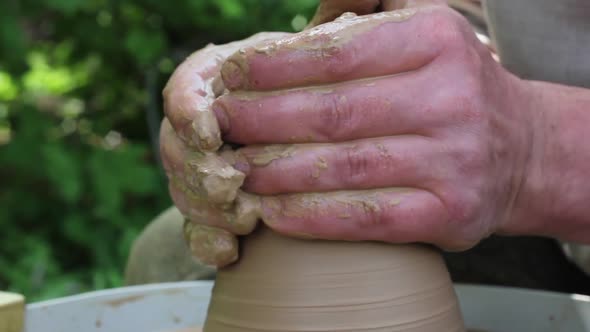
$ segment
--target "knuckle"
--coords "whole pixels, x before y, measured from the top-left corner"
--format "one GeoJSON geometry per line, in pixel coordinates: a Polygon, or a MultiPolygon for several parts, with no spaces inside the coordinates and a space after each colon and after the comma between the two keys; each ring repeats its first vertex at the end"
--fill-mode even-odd
{"type": "Polygon", "coordinates": [[[446,251],[457,252],[467,250],[475,246],[483,239],[493,233],[490,229],[489,230],[478,216],[474,216],[473,219],[455,220],[450,221],[451,225],[447,228],[447,232],[444,232],[443,236],[436,241],[437,245],[446,251]]]}
{"type": "Polygon", "coordinates": [[[370,171],[370,166],[371,162],[369,159],[369,157],[354,146],[346,148],[342,161],[345,172],[341,172],[344,176],[343,180],[344,183],[350,186],[354,186],[364,181],[367,177],[370,171]]]}
{"type": "Polygon", "coordinates": [[[330,94],[323,97],[317,108],[317,120],[316,131],[327,140],[331,140],[338,139],[346,135],[353,128],[354,114],[352,107],[344,95],[330,94]]]}
{"type": "Polygon", "coordinates": [[[335,78],[346,78],[356,71],[359,64],[360,59],[358,50],[353,47],[331,46],[329,47],[321,48],[320,55],[325,62],[326,73],[335,78]]]}
{"type": "Polygon", "coordinates": [[[453,225],[450,229],[459,230],[467,229],[470,225],[477,217],[482,205],[482,200],[477,191],[465,191],[447,197],[445,204],[449,215],[450,221],[453,225]]]}
{"type": "Polygon", "coordinates": [[[457,150],[454,154],[456,168],[458,172],[458,176],[463,177],[467,174],[469,175],[472,182],[475,182],[488,166],[488,159],[486,156],[486,150],[477,139],[467,139],[457,145],[457,150]]]}
{"type": "Polygon", "coordinates": [[[477,99],[470,96],[461,95],[457,95],[452,98],[451,104],[455,113],[453,117],[454,122],[460,124],[471,124],[482,125],[486,123],[487,119],[487,115],[479,105],[477,99]]]}
{"type": "Polygon", "coordinates": [[[430,15],[429,20],[425,28],[430,34],[435,44],[440,46],[441,50],[458,50],[462,49],[466,46],[465,31],[462,22],[458,19],[453,11],[447,8],[441,8],[436,10],[430,15]]]}
{"type": "Polygon", "coordinates": [[[456,124],[463,124],[467,123],[471,124],[486,123],[488,116],[482,104],[482,91],[479,80],[471,78],[466,75],[452,87],[446,88],[446,92],[440,94],[436,104],[447,112],[449,120],[456,124]]]}

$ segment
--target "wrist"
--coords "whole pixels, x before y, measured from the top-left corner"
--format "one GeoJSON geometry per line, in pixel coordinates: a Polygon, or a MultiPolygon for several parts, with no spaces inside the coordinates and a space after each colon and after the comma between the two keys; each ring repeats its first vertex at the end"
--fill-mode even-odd
{"type": "Polygon", "coordinates": [[[527,115],[531,133],[531,143],[527,150],[527,161],[521,186],[509,221],[500,233],[519,235],[532,235],[545,236],[580,242],[590,242],[590,212],[587,205],[590,200],[590,178],[587,173],[590,168],[590,148],[586,148],[590,140],[590,90],[537,81],[522,81],[526,97],[522,109],[527,115]]]}

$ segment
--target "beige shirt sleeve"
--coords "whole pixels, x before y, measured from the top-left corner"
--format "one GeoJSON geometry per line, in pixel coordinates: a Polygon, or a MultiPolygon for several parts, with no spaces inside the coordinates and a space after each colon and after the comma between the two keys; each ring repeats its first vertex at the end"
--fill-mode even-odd
{"type": "Polygon", "coordinates": [[[502,62],[505,67],[522,78],[554,82],[590,88],[590,0],[486,0],[484,4],[492,38],[495,42],[502,62]]]}
{"type": "MultiPolygon", "coordinates": [[[[497,48],[501,61],[505,67],[522,78],[554,82],[590,88],[590,0],[486,0],[485,7],[490,31],[497,48]]],[[[570,243],[562,243],[567,256],[581,268],[590,274],[590,246],[570,243]]]]}
{"type": "Polygon", "coordinates": [[[130,285],[163,282],[210,279],[214,278],[215,270],[200,263],[194,259],[184,240],[183,229],[184,218],[175,207],[171,207],[160,215],[149,224],[135,240],[129,255],[125,272],[125,284],[130,285]]]}

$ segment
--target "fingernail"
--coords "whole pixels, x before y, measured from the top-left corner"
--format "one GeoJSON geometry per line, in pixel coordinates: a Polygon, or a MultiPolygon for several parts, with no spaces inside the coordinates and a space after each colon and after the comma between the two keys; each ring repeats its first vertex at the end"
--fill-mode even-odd
{"type": "Polygon", "coordinates": [[[225,90],[225,86],[221,77],[221,74],[217,74],[219,75],[216,75],[211,84],[212,90],[215,97],[218,97],[223,94],[225,90]]]}
{"type": "Polygon", "coordinates": [[[219,125],[219,127],[222,133],[226,133],[229,131],[230,127],[229,119],[227,115],[226,108],[223,106],[221,101],[217,100],[213,103],[212,108],[213,112],[219,125]]]}
{"type": "Polygon", "coordinates": [[[206,152],[215,151],[220,148],[222,144],[221,135],[216,117],[211,111],[200,111],[196,113],[195,118],[192,122],[191,127],[192,130],[195,134],[193,139],[200,151],[206,152]]]}
{"type": "Polygon", "coordinates": [[[186,163],[187,170],[184,172],[188,174],[187,181],[191,183],[191,187],[195,188],[196,193],[207,199],[210,203],[221,205],[231,204],[236,197],[238,189],[242,186],[245,176],[243,173],[233,168],[224,160],[218,155],[214,153],[207,153],[186,163]]]}
{"type": "Polygon", "coordinates": [[[189,246],[192,254],[203,263],[212,266],[224,266],[232,263],[236,261],[238,257],[238,245],[237,238],[230,233],[222,229],[203,225],[193,225],[190,230],[189,239],[189,246]]]}
{"type": "Polygon", "coordinates": [[[236,89],[244,88],[245,84],[245,74],[241,67],[237,63],[233,61],[229,60],[224,63],[221,70],[221,75],[224,83],[226,87],[230,90],[238,90],[236,89]]]}
{"type": "Polygon", "coordinates": [[[261,210],[262,214],[261,218],[265,224],[271,226],[278,223],[281,213],[282,209],[282,205],[280,199],[275,197],[261,197],[261,210]]]}
{"type": "Polygon", "coordinates": [[[236,201],[234,225],[236,234],[241,235],[246,235],[253,231],[256,226],[261,214],[261,208],[260,197],[240,191],[237,196],[236,201]]]}

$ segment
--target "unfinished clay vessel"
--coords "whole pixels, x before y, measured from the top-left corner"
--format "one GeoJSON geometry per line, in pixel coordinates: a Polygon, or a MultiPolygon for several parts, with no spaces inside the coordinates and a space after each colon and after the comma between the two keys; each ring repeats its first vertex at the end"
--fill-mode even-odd
{"type": "Polygon", "coordinates": [[[332,331],[379,332],[383,331],[426,332],[463,332],[464,328],[456,297],[448,272],[440,255],[426,246],[414,245],[394,245],[371,242],[342,242],[292,239],[281,236],[264,227],[243,239],[240,262],[218,271],[204,332],[233,332],[332,331]]]}

